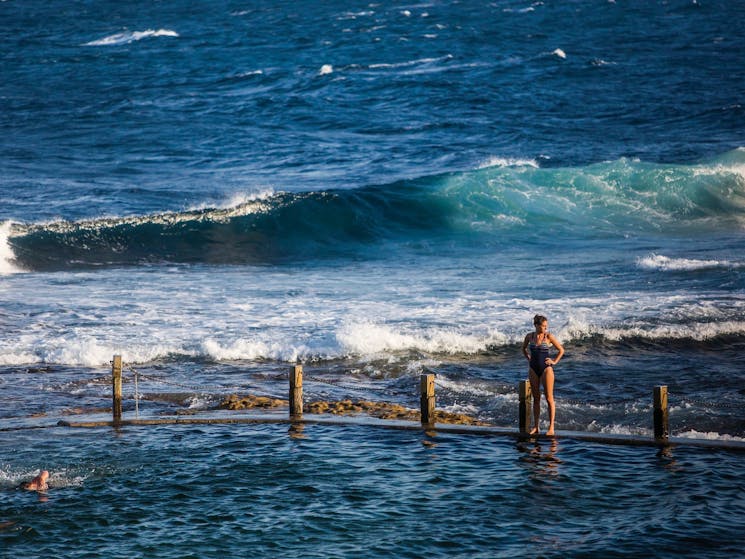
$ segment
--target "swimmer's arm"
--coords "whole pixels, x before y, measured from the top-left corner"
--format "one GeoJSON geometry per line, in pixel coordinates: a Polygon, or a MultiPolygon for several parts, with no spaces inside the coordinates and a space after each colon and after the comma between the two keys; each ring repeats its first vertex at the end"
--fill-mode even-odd
{"type": "Polygon", "coordinates": [[[560,361],[563,356],[565,352],[563,347],[561,343],[552,335],[554,334],[549,333],[549,339],[554,347],[556,348],[558,352],[556,356],[551,360],[553,361],[552,365],[556,365],[560,361]]]}
{"type": "Polygon", "coordinates": [[[530,356],[527,350],[529,343],[530,334],[527,334],[524,339],[524,341],[522,347],[522,352],[524,355],[526,359],[530,359],[530,356]]]}

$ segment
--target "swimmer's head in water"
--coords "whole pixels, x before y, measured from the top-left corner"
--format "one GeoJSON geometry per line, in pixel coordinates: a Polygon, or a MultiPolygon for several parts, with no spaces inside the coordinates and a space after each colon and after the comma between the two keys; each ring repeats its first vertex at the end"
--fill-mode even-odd
{"type": "Polygon", "coordinates": [[[47,481],[49,477],[49,472],[43,469],[40,474],[34,478],[30,482],[26,482],[20,485],[23,489],[39,491],[43,491],[48,488],[47,481]]]}

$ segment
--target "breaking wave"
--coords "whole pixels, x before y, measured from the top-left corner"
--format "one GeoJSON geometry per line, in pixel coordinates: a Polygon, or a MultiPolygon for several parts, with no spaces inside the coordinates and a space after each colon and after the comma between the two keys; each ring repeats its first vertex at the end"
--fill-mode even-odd
{"type": "MultiPolygon", "coordinates": [[[[369,187],[294,193],[279,192],[237,201],[226,207],[207,207],[183,211],[34,224],[5,223],[0,230],[0,259],[3,271],[42,270],[168,262],[189,263],[272,263],[288,259],[359,256],[362,247],[375,247],[387,241],[406,242],[437,239],[479,241],[486,237],[508,242],[536,235],[543,229],[579,237],[614,237],[670,231],[684,232],[738,226],[745,224],[745,150],[739,149],[708,162],[694,165],[659,165],[625,159],[578,168],[542,168],[532,159],[492,159],[480,168],[369,187]]],[[[654,254],[638,260],[638,266],[649,269],[674,270],[737,265],[726,261],[676,259],[654,254]]]]}

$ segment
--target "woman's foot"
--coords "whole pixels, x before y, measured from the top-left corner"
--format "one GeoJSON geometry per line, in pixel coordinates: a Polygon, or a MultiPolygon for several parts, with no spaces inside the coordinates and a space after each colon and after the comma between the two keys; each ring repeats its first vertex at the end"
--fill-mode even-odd
{"type": "Polygon", "coordinates": [[[554,428],[552,427],[550,427],[546,433],[546,436],[555,436],[554,428]]]}
{"type": "Polygon", "coordinates": [[[538,428],[536,427],[529,432],[530,435],[538,435],[540,432],[538,428]]]}

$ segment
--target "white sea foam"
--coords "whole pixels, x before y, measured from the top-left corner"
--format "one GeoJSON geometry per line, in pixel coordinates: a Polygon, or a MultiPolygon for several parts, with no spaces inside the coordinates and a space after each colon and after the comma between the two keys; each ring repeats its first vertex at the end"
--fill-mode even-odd
{"type": "Polygon", "coordinates": [[[265,202],[269,200],[277,194],[270,186],[269,188],[247,193],[239,192],[228,196],[223,202],[211,203],[204,203],[192,206],[187,209],[188,212],[211,210],[237,210],[239,215],[244,215],[245,212],[252,213],[254,209],[259,208],[265,209],[266,205],[255,205],[254,202],[265,202]]]}
{"type": "Polygon", "coordinates": [[[371,10],[366,11],[352,12],[347,12],[343,14],[336,19],[341,20],[353,20],[362,17],[367,17],[371,16],[375,14],[375,12],[371,10]]]}
{"type": "Polygon", "coordinates": [[[473,416],[477,416],[480,410],[476,405],[459,403],[457,402],[447,406],[443,406],[441,409],[447,413],[462,414],[473,416]]]}
{"type": "Polygon", "coordinates": [[[106,343],[100,343],[91,337],[86,335],[76,338],[70,338],[50,343],[39,350],[37,359],[30,362],[58,363],[94,367],[106,364],[111,360],[111,355],[120,354],[126,362],[133,363],[148,362],[172,354],[186,354],[190,353],[180,346],[161,344],[148,344],[138,343],[123,347],[106,343]]]}
{"type": "Polygon", "coordinates": [[[605,412],[614,408],[612,404],[595,404],[587,402],[575,402],[571,401],[565,402],[559,397],[557,397],[557,401],[563,409],[574,409],[586,412],[605,412]]]}
{"type": "Polygon", "coordinates": [[[539,164],[535,159],[519,158],[508,158],[496,156],[493,156],[478,165],[477,169],[483,169],[493,167],[526,167],[539,168],[539,164]]]}
{"type": "Polygon", "coordinates": [[[253,76],[262,75],[264,74],[264,71],[260,69],[256,70],[254,70],[242,72],[235,75],[234,77],[239,78],[249,77],[253,76]]]}
{"type": "MultiPolygon", "coordinates": [[[[183,343],[149,343],[144,334],[125,343],[114,343],[106,339],[113,333],[101,332],[102,342],[98,343],[87,336],[79,339],[72,337],[65,341],[38,339],[31,347],[27,344],[5,348],[0,354],[0,366],[12,366],[40,363],[49,363],[93,367],[106,366],[114,354],[121,354],[126,362],[136,364],[180,355],[189,358],[205,358],[219,362],[236,361],[271,360],[291,363],[299,360],[332,359],[356,356],[362,359],[396,359],[391,353],[402,351],[420,351],[435,354],[475,354],[483,351],[487,344],[477,336],[449,336],[428,331],[420,335],[404,334],[379,327],[363,331],[339,333],[339,345],[323,343],[323,340],[311,340],[306,344],[299,340],[286,340],[275,330],[266,333],[266,339],[231,339],[218,335],[201,341],[186,330],[173,330],[170,335],[176,340],[180,337],[184,338],[183,343]]],[[[660,327],[656,329],[632,328],[620,329],[598,328],[593,330],[610,340],[619,340],[630,337],[640,337],[654,340],[673,337],[703,340],[722,334],[729,334],[736,330],[741,334],[745,334],[745,323],[736,326],[711,324],[701,325],[697,328],[676,326],[660,327]]],[[[488,388],[466,384],[460,386],[447,379],[440,379],[440,384],[457,392],[487,395],[488,388]]],[[[437,364],[406,363],[408,373],[415,375],[437,364]]],[[[559,331],[557,335],[565,344],[572,341],[571,337],[562,335],[559,331]]]]}
{"type": "MultiPolygon", "coordinates": [[[[200,334],[191,332],[192,327],[188,324],[181,328],[161,330],[149,324],[151,318],[142,316],[143,333],[128,340],[126,344],[112,341],[114,333],[101,328],[99,341],[86,331],[79,334],[57,339],[34,336],[3,348],[0,352],[0,365],[19,365],[39,363],[50,363],[94,367],[106,365],[114,354],[121,354],[128,363],[145,363],[172,356],[207,358],[215,361],[270,360],[293,363],[298,360],[343,358],[353,356],[365,359],[396,359],[391,353],[410,350],[442,354],[473,354],[483,351],[488,342],[485,338],[429,329],[422,332],[406,333],[381,325],[371,324],[341,327],[336,335],[320,336],[305,343],[300,332],[297,339],[287,338],[271,325],[272,319],[265,319],[266,329],[259,338],[234,338],[224,333],[200,338],[200,334]],[[152,340],[153,337],[174,340],[171,342],[152,340]]],[[[437,365],[438,361],[422,360],[407,363],[407,369],[412,375],[437,365]]]]}
{"type": "Polygon", "coordinates": [[[22,270],[12,263],[15,257],[15,256],[11,247],[8,241],[11,232],[12,222],[8,221],[0,223],[0,276],[22,272],[22,270]]]}
{"type": "Polygon", "coordinates": [[[473,396],[490,397],[497,395],[495,390],[491,389],[484,383],[480,383],[472,381],[462,381],[452,380],[444,376],[438,375],[436,379],[436,384],[438,388],[442,388],[451,392],[459,394],[468,394],[473,396]]]}
{"type": "MultiPolygon", "coordinates": [[[[312,301],[304,301],[294,310],[291,305],[280,309],[251,308],[247,311],[244,303],[220,308],[220,322],[212,318],[209,330],[203,330],[199,310],[194,320],[183,319],[198,308],[199,302],[186,287],[182,298],[177,292],[157,295],[158,299],[152,302],[152,310],[137,308],[111,314],[106,322],[101,322],[94,316],[87,320],[91,324],[70,330],[64,323],[56,326],[66,331],[65,335],[55,335],[46,324],[50,317],[42,316],[24,328],[29,332],[4,344],[0,351],[0,365],[14,365],[48,363],[95,367],[108,364],[113,354],[121,354],[128,363],[144,363],[175,356],[206,358],[217,361],[264,360],[294,362],[300,359],[330,359],[354,356],[364,359],[395,358],[392,354],[399,351],[414,350],[436,353],[477,353],[498,338],[498,334],[472,335],[432,328],[401,330],[389,326],[355,321],[354,325],[328,326],[310,337],[307,333],[312,329],[318,330],[317,320],[324,314],[312,301]],[[244,327],[248,321],[256,335],[236,337],[233,333],[238,324],[244,327]],[[290,330],[285,329],[287,322],[296,325],[290,330]],[[159,300],[170,295],[171,301],[159,300]],[[121,332],[129,332],[124,340],[121,332]],[[309,303],[312,311],[304,310],[309,303]]],[[[425,359],[408,363],[411,375],[437,365],[436,361],[425,359]]],[[[87,301],[87,305],[105,305],[105,302],[87,301]]]]}
{"type": "Polygon", "coordinates": [[[27,364],[31,364],[39,362],[39,357],[36,355],[26,351],[7,349],[0,353],[0,366],[14,366],[27,364]]]}
{"type": "Polygon", "coordinates": [[[71,487],[81,487],[90,476],[92,472],[88,473],[80,472],[62,468],[60,469],[51,469],[48,481],[49,486],[54,488],[71,487]]]}
{"type": "Polygon", "coordinates": [[[564,344],[598,335],[612,341],[638,337],[653,340],[670,338],[704,340],[726,334],[745,334],[745,321],[739,320],[745,308],[745,300],[727,293],[724,305],[716,292],[708,299],[682,292],[663,295],[639,293],[533,300],[494,295],[414,301],[403,278],[355,276],[354,282],[319,291],[317,273],[311,269],[298,276],[284,269],[279,271],[225,268],[218,276],[210,269],[185,274],[180,268],[168,269],[63,273],[59,283],[49,282],[45,275],[32,275],[22,287],[26,294],[33,294],[34,305],[51,311],[18,316],[15,333],[6,333],[0,346],[0,366],[45,363],[106,367],[112,355],[120,352],[128,363],[143,363],[180,356],[222,361],[259,360],[267,359],[288,362],[313,359],[401,360],[409,375],[437,367],[426,360],[440,360],[442,355],[478,355],[490,347],[503,347],[520,343],[535,310],[551,316],[552,330],[564,344]],[[135,292],[133,305],[112,306],[111,301],[122,299],[122,288],[135,292]],[[98,291],[91,293],[88,288],[90,274],[104,278],[98,291]],[[377,290],[385,284],[385,298],[377,290]],[[409,352],[421,352],[413,361],[409,352]]]}
{"type": "Polygon", "coordinates": [[[519,9],[509,8],[504,8],[502,11],[505,13],[530,13],[535,11],[535,7],[534,6],[530,6],[528,7],[519,9]]]}
{"type": "Polygon", "coordinates": [[[155,224],[171,226],[190,221],[206,222],[210,221],[224,223],[235,217],[239,217],[269,211],[270,205],[266,202],[275,194],[271,189],[254,194],[237,194],[222,204],[201,206],[182,212],[166,212],[159,214],[154,214],[118,217],[112,216],[72,222],[68,221],[54,221],[39,223],[32,226],[23,226],[21,230],[27,232],[42,230],[64,233],[79,230],[93,231],[111,227],[126,225],[134,226],[146,224],[155,224]]]}
{"type": "MultiPolygon", "coordinates": [[[[110,362],[112,355],[119,354],[127,363],[139,363],[148,362],[171,355],[197,356],[198,353],[180,343],[178,338],[183,338],[183,333],[174,333],[173,343],[158,341],[159,333],[146,326],[149,317],[142,315],[140,319],[144,332],[142,336],[132,335],[124,342],[114,340],[115,331],[110,328],[102,321],[92,329],[74,328],[62,335],[48,335],[62,327],[58,324],[53,328],[47,325],[32,324],[24,328],[29,332],[5,341],[0,351],[0,365],[9,365],[13,366],[30,364],[49,363],[89,367],[105,366],[110,362]]],[[[132,321],[119,317],[115,320],[132,321]]]]}
{"type": "Polygon", "coordinates": [[[452,59],[454,55],[448,54],[444,56],[435,58],[425,58],[417,59],[396,63],[384,63],[372,64],[367,67],[370,69],[394,69],[410,67],[414,66],[427,65],[452,59]]]}
{"type": "Polygon", "coordinates": [[[295,362],[300,358],[304,358],[312,355],[312,351],[306,346],[301,345],[297,346],[275,342],[268,342],[257,340],[249,340],[243,339],[235,340],[229,343],[223,342],[213,339],[207,339],[202,343],[201,348],[203,355],[218,361],[269,359],[288,362],[295,362]]]}
{"type": "Polygon", "coordinates": [[[525,219],[519,216],[503,214],[497,214],[493,216],[492,224],[496,222],[504,225],[513,226],[524,226],[527,222],[525,219]]]}
{"type": "Polygon", "coordinates": [[[651,254],[645,257],[641,257],[637,259],[637,264],[640,268],[665,271],[687,271],[721,267],[728,268],[739,267],[743,264],[732,262],[728,260],[707,260],[680,258],[671,258],[663,255],[651,254]]]}
{"type": "Polygon", "coordinates": [[[400,351],[416,349],[434,353],[475,353],[482,350],[486,347],[488,340],[482,337],[462,333],[449,329],[428,329],[412,332],[408,332],[383,324],[378,324],[370,322],[355,322],[343,326],[336,335],[340,345],[350,354],[359,355],[372,355],[392,351],[400,351]]]}
{"type": "Polygon", "coordinates": [[[17,469],[4,463],[0,468],[0,487],[5,488],[14,488],[23,482],[31,480],[34,477],[40,474],[42,468],[32,469],[17,469]]]}
{"type": "Polygon", "coordinates": [[[331,74],[335,71],[334,70],[333,66],[330,64],[323,64],[319,70],[318,75],[326,75],[331,74]]]}
{"type": "Polygon", "coordinates": [[[100,39],[85,43],[84,46],[109,46],[125,44],[151,37],[179,37],[179,34],[175,31],[167,29],[161,29],[157,30],[149,29],[144,31],[127,31],[110,35],[100,39]]]}
{"type": "Polygon", "coordinates": [[[560,48],[558,48],[554,50],[551,54],[556,56],[562,59],[566,59],[566,53],[560,48]]]}
{"type": "MultiPolygon", "coordinates": [[[[630,338],[639,338],[651,340],[660,340],[673,338],[678,339],[689,339],[699,341],[709,340],[718,336],[735,334],[740,335],[745,334],[745,321],[724,321],[722,322],[711,322],[680,324],[668,324],[656,326],[642,325],[626,327],[588,327],[582,334],[587,335],[598,334],[611,341],[618,341],[630,338]]],[[[582,337],[579,332],[574,331],[574,337],[582,337]]]]}
{"type": "Polygon", "coordinates": [[[651,429],[647,429],[639,427],[634,427],[627,425],[614,424],[612,425],[603,425],[598,423],[594,419],[586,428],[587,432],[592,432],[615,435],[638,436],[650,436],[652,433],[651,429]]]}
{"type": "Polygon", "coordinates": [[[700,432],[693,429],[685,432],[676,434],[675,437],[694,439],[715,440],[722,441],[745,442],[745,438],[726,434],[722,434],[715,432],[700,432]]]}
{"type": "Polygon", "coordinates": [[[719,163],[712,165],[705,165],[697,166],[692,169],[692,173],[694,177],[705,176],[733,175],[741,180],[745,179],[745,163],[736,163],[719,163]]]}
{"type": "MultiPolygon", "coordinates": [[[[72,471],[65,468],[50,469],[48,482],[49,486],[54,488],[71,487],[81,487],[91,474],[88,473],[72,471]]],[[[42,468],[18,468],[3,464],[0,468],[0,487],[16,487],[23,482],[28,481],[40,474],[42,468]]]]}
{"type": "Polygon", "coordinates": [[[201,410],[206,409],[214,404],[213,398],[209,396],[194,395],[189,397],[185,403],[188,408],[194,410],[201,410]]]}

